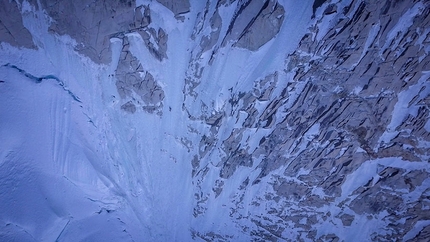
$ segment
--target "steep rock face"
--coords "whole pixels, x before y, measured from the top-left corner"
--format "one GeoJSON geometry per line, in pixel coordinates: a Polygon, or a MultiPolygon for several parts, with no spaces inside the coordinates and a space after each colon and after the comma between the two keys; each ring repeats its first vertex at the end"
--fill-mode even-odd
{"type": "Polygon", "coordinates": [[[223,40],[223,45],[226,45],[230,41],[235,41],[234,46],[245,48],[255,51],[275,36],[279,31],[284,18],[285,11],[282,5],[279,4],[275,1],[265,0],[267,1],[245,1],[238,5],[234,16],[229,24],[227,32],[223,40]]]}
{"type": "Polygon", "coordinates": [[[368,229],[368,240],[394,240],[424,236],[413,228],[421,223],[426,223],[424,217],[430,215],[430,211],[422,208],[429,185],[428,175],[429,109],[427,101],[430,93],[428,45],[429,27],[429,6],[427,2],[350,1],[336,4],[328,2],[322,5],[299,44],[297,50],[287,56],[285,60],[285,68],[255,82],[253,91],[234,93],[222,110],[232,110],[212,117],[218,120],[207,136],[203,137],[204,151],[199,153],[198,160],[211,160],[207,163],[200,161],[200,166],[194,166],[197,184],[206,182],[213,184],[212,191],[201,188],[196,190],[197,205],[195,209],[195,217],[204,216],[212,198],[216,200],[233,177],[243,177],[243,182],[236,187],[236,192],[230,194],[230,216],[245,233],[251,234],[254,239],[261,238],[271,240],[286,239],[353,239],[349,233],[365,221],[375,227],[368,229]],[[226,130],[228,117],[237,118],[238,127],[233,129],[228,137],[217,142],[218,133],[226,130]],[[219,168],[219,178],[208,178],[208,164],[212,163],[219,168]],[[233,174],[246,172],[246,167],[255,167],[259,175],[242,176],[233,174]],[[220,160],[209,155],[217,149],[222,150],[220,160]],[[278,79],[279,71],[287,73],[288,78],[278,79]],[[249,195],[254,189],[265,192],[249,195]],[[267,130],[260,136],[255,130],[267,130]],[[419,174],[414,183],[409,179],[419,174]],[[251,221],[255,225],[250,227],[247,221],[251,221]],[[340,234],[337,228],[343,228],[340,234]]]}
{"type": "MultiPolygon", "coordinates": [[[[430,167],[428,162],[430,142],[430,26],[429,1],[367,1],[363,0],[331,1],[173,1],[154,1],[84,2],[30,1],[36,10],[44,10],[50,16],[49,29],[61,51],[70,47],[68,42],[62,43],[61,35],[70,35],[77,43],[71,48],[79,54],[66,54],[65,62],[55,59],[43,43],[37,46],[53,68],[34,68],[22,60],[33,56],[33,51],[13,56],[5,47],[0,50],[12,59],[1,59],[1,86],[10,83],[11,70],[24,79],[55,81],[79,103],[75,107],[86,116],[84,120],[66,115],[94,139],[73,140],[73,147],[82,142],[83,159],[75,148],[63,148],[68,138],[57,133],[52,145],[57,162],[69,168],[88,160],[80,169],[60,169],[59,173],[85,194],[85,204],[91,204],[85,216],[73,211],[67,218],[60,214],[62,228],[48,233],[53,238],[73,238],[81,224],[104,224],[111,219],[121,224],[109,227],[122,228],[121,236],[133,240],[279,241],[428,240],[429,223],[430,167]],[[61,72],[73,65],[84,66],[79,71],[92,68],[79,79],[61,72]],[[103,182],[95,184],[83,175],[91,172],[103,182]],[[94,195],[86,187],[108,190],[94,195]],[[88,88],[69,87],[75,81],[88,88]],[[49,70],[57,75],[39,74],[49,70]],[[78,55],[89,57],[93,64],[78,55]]],[[[29,17],[20,15],[20,7],[13,5],[15,19],[29,17]]],[[[24,22],[34,35],[40,30],[24,22]]],[[[60,118],[52,116],[57,123],[69,123],[60,118]]],[[[25,230],[19,233],[43,238],[25,230]]],[[[86,232],[80,238],[95,239],[86,232]]],[[[61,113],[57,104],[54,114],[61,113]]],[[[14,41],[9,36],[1,41],[14,41]]],[[[0,216],[0,221],[11,219],[0,216]]]]}
{"type": "Polygon", "coordinates": [[[187,13],[190,11],[190,5],[189,0],[170,1],[168,0],[156,0],[159,2],[169,9],[170,10],[175,14],[175,18],[182,19],[185,17],[183,16],[179,16],[179,15],[187,13]]]}
{"type": "Polygon", "coordinates": [[[0,1],[0,42],[5,42],[9,43],[14,46],[30,48],[36,48],[36,46],[33,42],[32,37],[29,31],[24,26],[22,21],[22,17],[19,10],[18,3],[14,1],[0,1]]]}
{"type": "MultiPolygon", "coordinates": [[[[41,9],[44,9],[53,20],[50,27],[50,31],[60,35],[69,35],[77,41],[77,46],[74,48],[79,52],[89,57],[96,63],[106,63],[110,62],[111,54],[109,47],[110,43],[109,40],[110,36],[120,32],[125,32],[130,29],[135,28],[134,23],[134,16],[133,12],[135,5],[135,1],[128,0],[122,1],[117,1],[89,2],[84,0],[80,1],[62,2],[54,0],[45,0],[40,1],[41,9]]],[[[33,1],[35,6],[39,6],[37,2],[33,1]]]]}
{"type": "Polygon", "coordinates": [[[126,103],[121,106],[121,109],[131,113],[135,113],[137,107],[151,113],[156,112],[161,116],[162,102],[164,98],[164,93],[162,89],[154,79],[150,72],[144,70],[140,62],[129,50],[129,43],[127,37],[123,37],[123,45],[115,73],[116,80],[116,85],[119,95],[123,98],[126,103]]]}

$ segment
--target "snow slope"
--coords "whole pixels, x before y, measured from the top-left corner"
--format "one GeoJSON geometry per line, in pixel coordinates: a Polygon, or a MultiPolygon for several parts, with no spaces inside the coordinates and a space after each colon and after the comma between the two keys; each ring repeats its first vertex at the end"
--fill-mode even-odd
{"type": "MultiPolygon", "coordinates": [[[[425,2],[392,4],[381,1],[327,1],[315,10],[313,1],[191,1],[189,9],[179,1],[175,2],[184,12],[174,12],[165,1],[136,0],[118,8],[113,32],[103,11],[111,13],[108,7],[81,21],[82,36],[60,24],[87,13],[77,8],[68,13],[54,15],[55,5],[31,1],[18,4],[24,26],[31,35],[37,48],[16,47],[0,41],[0,208],[0,241],[246,241],[411,240],[426,238],[429,226],[429,107],[428,40],[429,4],[425,2]]],[[[86,5],[84,9],[98,8],[96,2],[86,5]]]]}

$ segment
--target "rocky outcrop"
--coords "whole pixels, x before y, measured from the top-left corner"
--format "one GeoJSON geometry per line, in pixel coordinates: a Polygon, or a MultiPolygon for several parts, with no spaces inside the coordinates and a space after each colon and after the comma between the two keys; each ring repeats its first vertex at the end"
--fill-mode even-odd
{"type": "Polygon", "coordinates": [[[170,1],[171,0],[156,0],[160,3],[166,7],[174,13],[175,17],[175,18],[184,20],[184,16],[180,16],[187,13],[190,11],[190,5],[189,0],[170,1]]]}
{"type": "MultiPolygon", "coordinates": [[[[242,111],[246,116],[239,128],[235,128],[227,139],[221,141],[223,154],[218,164],[220,168],[219,179],[213,185],[216,198],[222,191],[222,182],[247,167],[257,164],[259,175],[253,179],[246,177],[242,188],[231,199],[232,218],[238,220],[238,226],[243,225],[243,233],[250,233],[256,238],[271,240],[305,239],[316,240],[339,239],[334,229],[323,235],[318,228],[326,222],[346,228],[364,220],[384,228],[384,234],[376,231],[369,235],[372,240],[397,240],[403,238],[416,225],[421,223],[430,211],[422,207],[428,188],[425,183],[428,172],[420,168],[427,165],[428,150],[425,145],[430,139],[428,122],[429,76],[428,72],[430,60],[428,56],[430,10],[428,2],[388,1],[376,1],[372,2],[355,0],[350,2],[321,4],[307,34],[302,38],[297,49],[286,58],[284,72],[292,75],[292,80],[279,80],[276,73],[256,82],[253,92],[235,94],[229,102],[235,113],[223,115],[234,117],[242,111]],[[365,182],[349,192],[345,184],[354,181],[355,177],[369,164],[377,164],[375,172],[365,182]],[[258,147],[251,150],[252,136],[246,135],[253,129],[267,129],[267,134],[258,140],[258,147]],[[267,191],[252,198],[252,202],[243,203],[247,190],[257,186],[267,191]],[[252,220],[255,226],[251,233],[245,221],[252,220]],[[279,95],[272,92],[275,87],[283,89],[279,95]],[[413,162],[418,162],[417,168],[402,169],[403,166],[414,167],[413,162]]],[[[197,196],[195,216],[204,216],[204,208],[211,196],[209,191],[206,196],[197,196]]],[[[205,155],[218,148],[215,133],[201,141],[213,140],[200,155],[199,160],[206,160],[205,155]]],[[[225,40],[236,39],[242,31],[234,31],[241,25],[233,25],[225,40]]],[[[205,180],[206,167],[196,168],[197,180],[205,180]]],[[[190,69],[199,74],[204,65],[194,65],[190,69]]],[[[228,118],[221,118],[218,124],[220,130],[224,129],[223,122],[228,118]]],[[[199,83],[190,81],[190,88],[199,83]]],[[[239,46],[240,40],[233,45],[239,46]]]]}
{"type": "Polygon", "coordinates": [[[20,9],[20,6],[17,1],[0,1],[0,42],[7,42],[13,46],[29,48],[37,48],[32,39],[32,36],[28,29],[24,27],[20,9]]]}
{"type": "MultiPolygon", "coordinates": [[[[255,1],[241,1],[227,0],[199,2],[159,0],[136,6],[134,1],[111,1],[99,2],[69,1],[61,4],[57,1],[41,0],[34,6],[45,10],[52,19],[50,32],[61,35],[68,34],[78,43],[75,49],[97,63],[111,64],[100,67],[114,80],[119,99],[112,94],[114,100],[100,123],[104,127],[97,138],[106,139],[104,158],[114,159],[114,164],[103,164],[117,186],[124,186],[124,203],[134,204],[133,210],[154,235],[171,232],[170,240],[178,239],[177,234],[190,232],[189,237],[197,240],[302,241],[400,240],[411,241],[429,240],[430,194],[429,162],[430,130],[430,1],[347,0],[343,1],[316,0],[304,9],[275,0],[255,1]],[[307,26],[290,50],[284,50],[284,39],[294,35],[284,26],[294,19],[295,9],[307,11],[307,19],[301,19],[307,26]],[[187,221],[185,231],[166,232],[165,228],[179,221],[187,221]],[[165,208],[186,196],[188,200],[182,203],[188,210],[165,208]],[[135,117],[152,121],[142,125],[135,117]],[[118,57],[118,63],[110,63],[111,56],[118,57]],[[117,53],[110,53],[110,47],[119,47],[117,53]],[[128,124],[112,124],[114,118],[128,124]],[[164,20],[154,9],[168,15],[164,20]]],[[[15,45],[29,47],[32,43],[14,39],[15,34],[27,36],[18,17],[15,25],[3,38],[15,45]]],[[[34,76],[14,65],[3,65],[17,71],[34,81],[55,80],[65,91],[69,91],[56,76],[34,76]]],[[[4,3],[18,16],[19,5],[4,3]]]]}
{"type": "Polygon", "coordinates": [[[120,56],[117,68],[115,72],[117,90],[123,100],[129,100],[121,106],[121,109],[133,114],[138,107],[144,111],[161,115],[161,110],[163,106],[162,102],[164,98],[164,92],[161,87],[156,81],[151,73],[147,71],[145,71],[139,60],[129,51],[129,43],[127,37],[124,37],[123,42],[123,47],[120,56]]]}
{"type": "Polygon", "coordinates": [[[41,6],[53,20],[50,27],[50,31],[59,35],[68,35],[77,41],[78,45],[75,48],[78,52],[88,57],[96,63],[108,63],[111,61],[110,42],[110,36],[119,32],[125,32],[133,28],[135,1],[130,0],[122,1],[109,1],[97,2],[99,1],[89,2],[84,0],[64,2],[60,3],[55,0],[40,0],[41,6]]]}
{"type": "Polygon", "coordinates": [[[249,1],[239,8],[236,14],[237,17],[230,23],[229,28],[223,42],[224,44],[230,40],[236,40],[234,46],[245,48],[255,51],[259,49],[263,45],[276,36],[279,31],[284,20],[285,11],[282,5],[278,4],[277,1],[272,1],[269,0],[265,1],[249,1]]]}
{"type": "Polygon", "coordinates": [[[58,1],[50,0],[40,1],[41,6],[53,20],[50,27],[50,31],[59,35],[68,35],[77,41],[76,51],[88,57],[94,62],[107,64],[111,61],[110,38],[123,36],[128,33],[139,32],[151,53],[161,60],[166,57],[167,44],[167,36],[162,29],[147,28],[151,22],[150,13],[150,9],[145,5],[136,6],[135,1],[131,0],[123,1],[98,2],[76,1],[58,4],[58,1]],[[152,38],[156,39],[154,43],[150,40],[152,38]],[[73,19],[77,21],[71,21],[73,19]]]}

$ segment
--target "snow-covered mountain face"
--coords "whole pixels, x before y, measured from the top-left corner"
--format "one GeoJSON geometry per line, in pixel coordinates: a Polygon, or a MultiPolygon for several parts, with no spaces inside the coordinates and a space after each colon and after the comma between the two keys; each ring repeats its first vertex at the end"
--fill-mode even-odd
{"type": "Polygon", "coordinates": [[[264,0],[260,1],[224,0],[214,1],[132,0],[108,1],[0,0],[0,241],[371,241],[427,241],[430,235],[430,1],[351,0],[325,1],[264,0]]]}

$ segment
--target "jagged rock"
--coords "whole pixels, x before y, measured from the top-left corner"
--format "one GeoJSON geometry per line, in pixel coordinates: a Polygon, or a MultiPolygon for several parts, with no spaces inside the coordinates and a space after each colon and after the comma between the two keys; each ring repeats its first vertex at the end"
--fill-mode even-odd
{"type": "Polygon", "coordinates": [[[323,5],[327,0],[314,0],[313,7],[312,5],[313,11],[312,19],[313,18],[315,17],[316,8],[317,9],[323,5]]]}
{"type": "Polygon", "coordinates": [[[200,42],[201,52],[200,54],[209,50],[213,48],[216,44],[219,39],[221,29],[222,25],[222,19],[219,14],[217,10],[212,17],[210,19],[211,32],[209,36],[204,35],[202,38],[200,42]]]}
{"type": "Polygon", "coordinates": [[[121,106],[121,109],[127,112],[131,113],[135,113],[136,111],[136,106],[130,101],[126,103],[121,106]]]}
{"type": "Polygon", "coordinates": [[[160,85],[157,83],[152,74],[144,70],[140,62],[129,50],[129,45],[127,37],[124,37],[123,42],[123,48],[120,55],[120,59],[115,72],[116,80],[116,85],[118,92],[123,99],[130,98],[135,98],[134,94],[138,95],[141,101],[128,102],[126,107],[120,107],[127,111],[132,111],[133,108],[130,109],[131,103],[135,109],[139,105],[145,111],[149,113],[159,112],[162,107],[162,102],[164,98],[164,92],[160,85]]]}
{"type": "Polygon", "coordinates": [[[168,36],[164,31],[163,29],[159,28],[157,32],[154,28],[149,28],[148,32],[144,39],[146,45],[148,49],[153,56],[160,61],[167,57],[166,50],[167,52],[167,44],[168,36]],[[154,38],[156,42],[155,46],[154,43],[149,40],[152,39],[148,36],[150,35],[154,38]]]}
{"type": "Polygon", "coordinates": [[[354,220],[354,216],[349,214],[342,214],[340,217],[342,221],[342,224],[345,226],[350,226],[354,220]]]}
{"type": "Polygon", "coordinates": [[[284,19],[284,15],[285,11],[282,5],[278,4],[276,0],[267,0],[263,2],[257,1],[248,1],[238,6],[237,13],[229,25],[226,35],[223,40],[223,45],[226,45],[230,41],[234,41],[234,46],[245,48],[255,51],[275,36],[279,31],[284,19]]]}
{"type": "Polygon", "coordinates": [[[299,200],[308,193],[309,193],[309,187],[303,184],[299,184],[294,182],[282,182],[282,183],[278,185],[274,185],[274,189],[277,193],[279,195],[285,197],[291,198],[297,200],[299,200]]]}
{"type": "Polygon", "coordinates": [[[148,5],[140,5],[142,6],[138,6],[135,10],[135,18],[134,16],[135,21],[134,26],[137,28],[144,28],[148,26],[151,22],[150,9],[148,5]]]}
{"type": "Polygon", "coordinates": [[[329,4],[325,10],[324,9],[324,14],[327,15],[333,14],[337,12],[337,5],[335,4],[329,4]]]}
{"type": "MultiPolygon", "coordinates": [[[[107,40],[113,36],[123,40],[114,77],[120,100],[110,93],[103,93],[103,101],[112,95],[113,105],[102,106],[103,111],[114,109],[113,113],[104,113],[97,124],[101,127],[96,140],[107,135],[114,119],[119,121],[114,128],[127,134],[112,134],[104,151],[116,163],[103,165],[109,172],[103,170],[101,175],[114,184],[112,191],[123,199],[120,204],[139,212],[143,226],[151,227],[149,234],[164,234],[167,223],[176,229],[177,221],[187,221],[186,229],[173,231],[169,240],[178,240],[177,234],[184,236],[190,231],[192,239],[227,241],[235,240],[300,241],[349,241],[357,236],[368,241],[429,240],[430,195],[428,159],[430,136],[430,72],[430,1],[395,1],[375,0],[316,1],[307,6],[308,25],[291,50],[285,51],[279,41],[266,49],[260,48],[278,35],[294,12],[275,0],[255,1],[208,1],[191,6],[188,1],[150,1],[136,8],[131,1],[100,3],[67,2],[58,6],[51,1],[44,0],[41,5],[53,19],[50,30],[58,34],[69,34],[79,43],[78,50],[98,62],[106,61],[107,40]],[[171,10],[180,21],[165,19],[161,16],[151,18],[152,6],[160,7],[159,2],[171,10]],[[189,43],[167,50],[169,43],[182,34],[189,43]],[[184,198],[183,207],[171,209],[172,205],[184,198]],[[72,14],[80,19],[67,27],[72,14]],[[239,55],[233,57],[245,63],[232,63],[231,53],[239,55]],[[131,118],[132,114],[144,119],[141,123],[131,118]],[[127,112],[129,115],[117,115],[116,111],[127,112]],[[144,49],[144,60],[139,49],[144,49]],[[148,133],[154,141],[146,138],[148,133]]],[[[52,77],[37,77],[15,67],[18,72],[36,82],[53,78],[64,88],[64,83],[52,77]]]]}
{"type": "MultiPolygon", "coordinates": [[[[222,142],[223,156],[218,164],[221,168],[218,176],[227,180],[240,170],[241,161],[246,162],[251,157],[251,163],[258,163],[259,175],[255,180],[247,181],[254,186],[263,186],[262,181],[271,177],[271,185],[276,194],[262,196],[253,199],[257,207],[262,203],[277,202],[271,209],[282,210],[295,204],[315,210],[305,216],[315,216],[323,220],[332,219],[336,216],[332,214],[322,216],[316,211],[320,208],[333,204],[344,192],[342,186],[356,170],[369,160],[387,157],[402,157],[407,162],[423,162],[428,152],[422,150],[418,140],[428,140],[428,132],[424,129],[429,109],[423,107],[428,94],[410,96],[406,103],[418,111],[404,117],[396,128],[399,132],[397,136],[382,143],[381,138],[394,118],[392,114],[399,99],[396,94],[413,90],[426,90],[428,85],[424,84],[422,71],[429,60],[422,50],[422,41],[428,37],[418,34],[429,22],[429,7],[420,2],[414,4],[404,1],[394,3],[382,1],[371,2],[353,1],[345,7],[334,2],[324,5],[324,1],[315,1],[314,7],[324,6],[323,14],[315,17],[315,23],[299,43],[298,49],[287,58],[285,72],[294,74],[293,82],[279,81],[275,74],[255,82],[254,89],[248,93],[232,94],[229,103],[234,110],[240,110],[246,114],[240,129],[233,129],[227,139],[222,142]],[[246,156],[237,155],[246,150],[246,144],[241,142],[247,131],[252,128],[267,129],[271,131],[258,141],[259,145],[254,151],[248,151],[246,156]],[[408,15],[409,8],[415,8],[416,12],[406,30],[397,28],[408,15]],[[329,30],[319,29],[327,18],[334,18],[329,30]],[[278,85],[283,85],[283,92],[273,94],[278,85]],[[281,175],[273,182],[273,172],[281,175]],[[314,194],[315,188],[321,189],[319,193],[314,194]]],[[[340,214],[341,226],[353,226],[357,220],[356,216],[368,216],[370,221],[377,220],[376,216],[385,212],[392,221],[420,212],[405,209],[404,191],[413,192],[428,172],[416,170],[408,172],[384,166],[378,176],[380,180],[372,180],[354,192],[355,196],[336,205],[350,208],[351,214],[340,214]],[[413,182],[411,173],[416,176],[413,182]]],[[[243,15],[233,19],[223,44],[238,39],[247,22],[244,13],[250,13],[259,3],[247,2],[237,6],[243,15]]],[[[384,239],[398,239],[406,234],[397,230],[398,224],[387,225],[392,234],[373,238],[384,239]]],[[[267,220],[263,230],[276,234],[278,222],[267,220]]],[[[309,234],[309,239],[340,239],[334,233],[320,236],[309,234]]],[[[299,217],[285,218],[297,226],[303,226],[299,217]]],[[[205,145],[205,152],[199,155],[203,161],[211,148],[205,145]]],[[[262,228],[261,219],[255,215],[255,225],[262,228]]],[[[290,208],[289,213],[302,213],[300,208],[290,208]]],[[[255,236],[261,238],[266,235],[258,230],[254,230],[255,236]]],[[[206,38],[200,48],[211,46],[206,38]]],[[[413,224],[422,219],[418,217],[408,224],[413,224]]],[[[194,80],[198,84],[197,74],[194,80]]],[[[414,226],[406,224],[405,228],[414,226]]]]}
{"type": "Polygon", "coordinates": [[[245,48],[249,49],[254,51],[257,50],[266,43],[273,38],[274,38],[279,31],[284,20],[284,16],[285,12],[283,6],[275,1],[266,1],[265,5],[262,8],[256,18],[249,22],[245,29],[243,30],[234,46],[245,48]]]}

